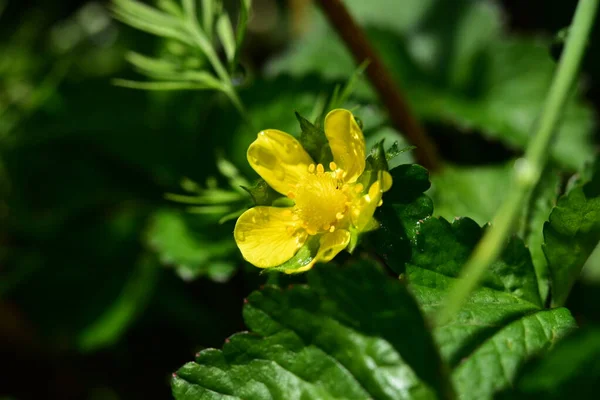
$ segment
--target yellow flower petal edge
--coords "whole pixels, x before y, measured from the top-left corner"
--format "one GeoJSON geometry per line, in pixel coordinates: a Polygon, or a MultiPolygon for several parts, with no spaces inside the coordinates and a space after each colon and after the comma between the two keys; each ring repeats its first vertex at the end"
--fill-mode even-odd
{"type": "Polygon", "coordinates": [[[247,152],[247,159],[254,170],[276,191],[284,195],[288,194],[292,188],[308,174],[308,166],[313,163],[312,159],[295,138],[284,132],[272,129],[260,131],[257,139],[251,144],[247,152]]]}
{"type": "Polygon", "coordinates": [[[249,209],[238,218],[234,231],[234,238],[244,258],[255,266],[262,268],[277,266],[292,258],[299,248],[303,245],[307,235],[301,231],[294,231],[293,211],[289,208],[281,208],[261,206],[249,209]]]}
{"type": "Polygon", "coordinates": [[[364,136],[353,115],[347,110],[337,109],[330,112],[325,118],[325,130],[334,160],[326,166],[314,162],[297,140],[287,133],[273,129],[262,131],[248,149],[248,160],[253,169],[275,190],[293,200],[294,206],[283,208],[259,206],[250,209],[239,217],[234,232],[236,242],[244,258],[259,268],[279,267],[294,256],[310,237],[309,244],[318,239],[318,249],[313,259],[306,265],[285,270],[288,274],[310,270],[316,262],[328,262],[344,249],[355,246],[357,234],[376,228],[378,224],[373,217],[376,208],[382,204],[382,194],[392,186],[392,177],[387,171],[377,171],[377,180],[363,179],[370,182],[368,188],[358,181],[366,166],[364,136]]]}
{"type": "Polygon", "coordinates": [[[340,169],[344,170],[346,182],[353,183],[361,175],[365,168],[365,140],[363,134],[354,117],[350,111],[342,109],[336,109],[328,113],[325,119],[324,129],[336,164],[340,169]]]}

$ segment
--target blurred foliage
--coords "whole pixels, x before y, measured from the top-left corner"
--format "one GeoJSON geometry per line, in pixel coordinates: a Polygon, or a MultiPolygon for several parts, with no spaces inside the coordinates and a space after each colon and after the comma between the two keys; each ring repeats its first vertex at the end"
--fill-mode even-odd
{"type": "Polygon", "coordinates": [[[293,398],[292,394],[314,398],[419,398],[564,397],[565,393],[594,399],[589,383],[597,378],[598,331],[588,323],[600,321],[596,308],[600,271],[600,251],[588,257],[598,242],[597,175],[591,165],[596,144],[594,110],[598,110],[595,39],[584,67],[590,78],[573,91],[552,155],[552,163],[522,211],[518,232],[462,311],[448,324],[432,327],[431,318],[510,187],[510,173],[534,129],[554,68],[550,38],[568,23],[571,13],[561,1],[518,4],[481,1],[405,0],[345,1],[382,57],[450,165],[430,177],[408,150],[388,160],[395,183],[375,215],[381,224],[351,260],[343,259],[300,276],[263,275],[242,261],[232,237],[235,217],[256,200],[241,187],[269,192],[246,161],[246,151],[259,129],[274,128],[301,136],[296,112],[318,127],[326,111],[339,106],[352,110],[362,122],[369,150],[382,142],[389,156],[409,145],[394,128],[357,65],[317,8],[296,2],[202,0],[22,2],[0,1],[0,356],[5,361],[0,376],[0,398],[169,399],[169,376],[198,351],[211,346],[179,370],[171,385],[176,398],[191,399],[206,391],[213,398],[293,398]],[[549,14],[554,6],[559,12],[542,27],[546,35],[534,35],[520,28],[522,7],[534,7],[530,17],[549,14]],[[287,28],[299,20],[304,35],[287,28]]]}

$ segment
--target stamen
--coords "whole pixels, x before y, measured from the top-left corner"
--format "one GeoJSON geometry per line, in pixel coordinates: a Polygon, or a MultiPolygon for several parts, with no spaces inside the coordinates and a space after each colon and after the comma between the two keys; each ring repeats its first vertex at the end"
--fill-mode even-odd
{"type": "Polygon", "coordinates": [[[354,190],[357,193],[363,192],[364,188],[363,184],[359,183],[355,185],[354,190]]]}
{"type": "Polygon", "coordinates": [[[378,203],[377,207],[378,205],[378,207],[382,205],[383,204],[383,200],[381,199],[378,203]]]}
{"type": "Polygon", "coordinates": [[[319,163],[316,168],[317,173],[319,174],[323,174],[324,172],[324,167],[323,165],[319,163]]]}
{"type": "Polygon", "coordinates": [[[329,232],[334,232],[335,230],[335,226],[332,225],[329,230],[329,232]]]}
{"type": "Polygon", "coordinates": [[[331,171],[333,171],[337,170],[337,166],[335,162],[330,162],[329,165],[331,171]]]}
{"type": "Polygon", "coordinates": [[[342,212],[338,212],[336,215],[336,219],[339,220],[343,219],[344,218],[344,214],[342,212]]]}
{"type": "Polygon", "coordinates": [[[310,173],[314,173],[315,169],[315,164],[310,164],[308,167],[308,172],[310,173]]]}
{"type": "Polygon", "coordinates": [[[327,223],[323,225],[323,229],[325,230],[329,230],[331,226],[331,224],[327,223]]]}
{"type": "Polygon", "coordinates": [[[290,192],[287,193],[287,197],[291,199],[294,199],[296,197],[294,193],[290,191],[290,192]]]}

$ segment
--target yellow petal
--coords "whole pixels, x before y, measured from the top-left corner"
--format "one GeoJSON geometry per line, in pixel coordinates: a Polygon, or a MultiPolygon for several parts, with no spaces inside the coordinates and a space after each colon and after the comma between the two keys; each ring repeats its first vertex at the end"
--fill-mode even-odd
{"type": "Polygon", "coordinates": [[[302,178],[308,174],[308,166],[313,163],[312,159],[295,138],[284,132],[277,130],[266,130],[260,132],[257,138],[250,146],[247,153],[248,160],[253,169],[275,190],[283,195],[287,195],[302,178]]]}
{"type": "Polygon", "coordinates": [[[362,132],[351,112],[343,109],[337,109],[328,113],[325,120],[325,131],[336,165],[345,172],[344,178],[346,182],[352,183],[361,175],[365,167],[365,140],[362,132]]]}
{"type": "Polygon", "coordinates": [[[391,175],[388,171],[380,171],[379,180],[381,181],[382,189],[383,192],[387,192],[391,187],[393,182],[393,179],[391,175]]]}
{"type": "Polygon", "coordinates": [[[364,231],[374,215],[375,211],[381,200],[383,191],[382,192],[381,181],[377,180],[370,186],[368,193],[362,196],[358,201],[353,204],[351,214],[352,222],[359,232],[364,231]]]}
{"type": "Polygon", "coordinates": [[[296,221],[292,220],[293,214],[290,208],[282,208],[261,206],[249,209],[238,218],[234,231],[235,240],[244,258],[254,265],[260,268],[274,267],[282,264],[294,256],[306,239],[306,233],[302,230],[296,230],[296,221]]]}
{"type": "Polygon", "coordinates": [[[307,265],[292,271],[285,271],[288,273],[298,273],[308,271],[318,262],[326,262],[330,261],[340,252],[348,246],[351,236],[349,231],[342,229],[340,229],[333,232],[328,232],[321,236],[319,249],[314,259],[307,265]]]}

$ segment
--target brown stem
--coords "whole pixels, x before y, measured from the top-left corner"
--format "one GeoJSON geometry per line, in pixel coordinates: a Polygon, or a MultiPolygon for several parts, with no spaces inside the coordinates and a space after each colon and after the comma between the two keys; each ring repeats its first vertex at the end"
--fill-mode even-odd
{"type": "Polygon", "coordinates": [[[416,146],[416,156],[418,162],[431,171],[438,170],[441,166],[437,148],[427,135],[422,126],[413,114],[399,87],[390,74],[378,55],[369,42],[364,32],[349,13],[341,0],[319,0],[319,4],[331,23],[352,53],[355,60],[359,64],[367,60],[371,61],[366,70],[368,77],[372,85],[376,90],[380,99],[387,109],[392,123],[398,130],[406,135],[410,142],[416,146]]]}

